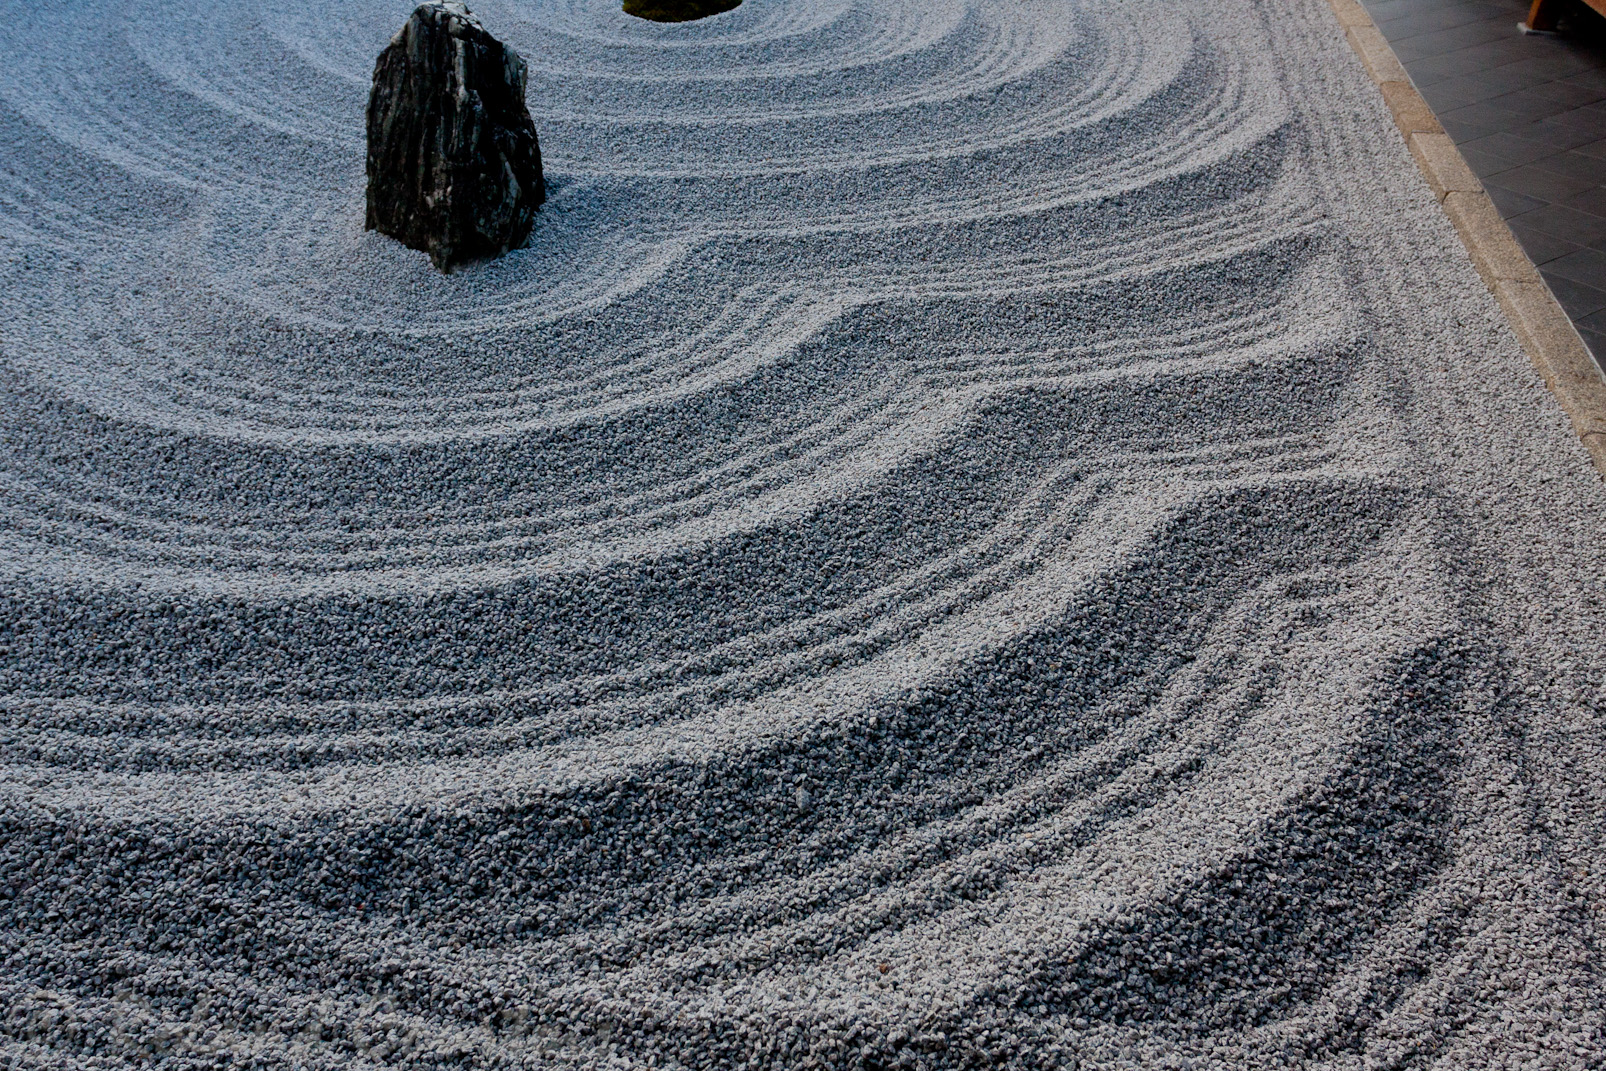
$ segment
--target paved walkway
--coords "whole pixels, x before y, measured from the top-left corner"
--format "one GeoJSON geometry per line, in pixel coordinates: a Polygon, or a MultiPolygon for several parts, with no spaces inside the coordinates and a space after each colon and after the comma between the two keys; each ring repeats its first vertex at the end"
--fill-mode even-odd
{"type": "Polygon", "coordinates": [[[1562,23],[1563,36],[1524,36],[1517,27],[1527,14],[1526,0],[1363,0],[1370,14],[1449,133],[1603,366],[1606,362],[1606,23],[1580,4],[1562,23]]]}

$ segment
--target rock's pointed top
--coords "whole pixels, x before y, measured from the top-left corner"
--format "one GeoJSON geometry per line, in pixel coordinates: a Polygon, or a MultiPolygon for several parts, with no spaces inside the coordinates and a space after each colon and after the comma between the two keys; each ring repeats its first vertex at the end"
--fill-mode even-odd
{"type": "Polygon", "coordinates": [[[465,31],[485,32],[483,25],[467,6],[459,0],[427,0],[415,9],[412,15],[392,39],[391,44],[395,45],[403,41],[420,22],[437,25],[444,24],[447,31],[458,37],[465,31]]]}

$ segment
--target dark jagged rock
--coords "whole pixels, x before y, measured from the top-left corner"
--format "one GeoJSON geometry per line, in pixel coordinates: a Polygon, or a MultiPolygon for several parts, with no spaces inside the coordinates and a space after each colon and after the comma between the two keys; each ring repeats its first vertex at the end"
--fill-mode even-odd
{"type": "Polygon", "coordinates": [[[491,36],[463,4],[452,0],[432,0],[419,6],[377,60],[367,116],[367,227],[428,253],[437,267],[447,272],[468,261],[499,256],[525,243],[545,191],[537,134],[525,103],[526,65],[518,54],[491,36]]]}
{"type": "Polygon", "coordinates": [[[625,13],[649,20],[663,22],[679,22],[696,20],[733,9],[741,4],[741,0],[623,0],[623,9],[625,13]]]}

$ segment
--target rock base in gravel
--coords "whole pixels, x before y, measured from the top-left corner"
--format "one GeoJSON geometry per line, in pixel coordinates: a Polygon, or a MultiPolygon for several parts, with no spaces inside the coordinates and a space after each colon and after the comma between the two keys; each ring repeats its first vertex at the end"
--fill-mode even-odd
{"type": "Polygon", "coordinates": [[[625,13],[645,19],[661,22],[683,22],[701,19],[733,9],[741,4],[741,0],[624,0],[623,9],[625,13]]]}
{"type": "Polygon", "coordinates": [[[367,116],[367,228],[389,235],[412,248],[426,251],[437,267],[447,272],[467,262],[499,256],[526,243],[545,190],[537,133],[525,103],[526,67],[520,55],[491,36],[463,3],[437,0],[420,5],[377,60],[367,116]]]}

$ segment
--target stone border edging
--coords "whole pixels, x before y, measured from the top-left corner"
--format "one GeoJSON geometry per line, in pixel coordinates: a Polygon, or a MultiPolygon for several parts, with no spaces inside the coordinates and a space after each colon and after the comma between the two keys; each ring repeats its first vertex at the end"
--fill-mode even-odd
{"type": "Polygon", "coordinates": [[[1606,476],[1606,380],[1567,314],[1563,310],[1420,93],[1359,0],[1327,0],[1350,43],[1380,91],[1423,174],[1458,233],[1476,269],[1497,299],[1537,370],[1560,403],[1600,473],[1606,476]]]}

